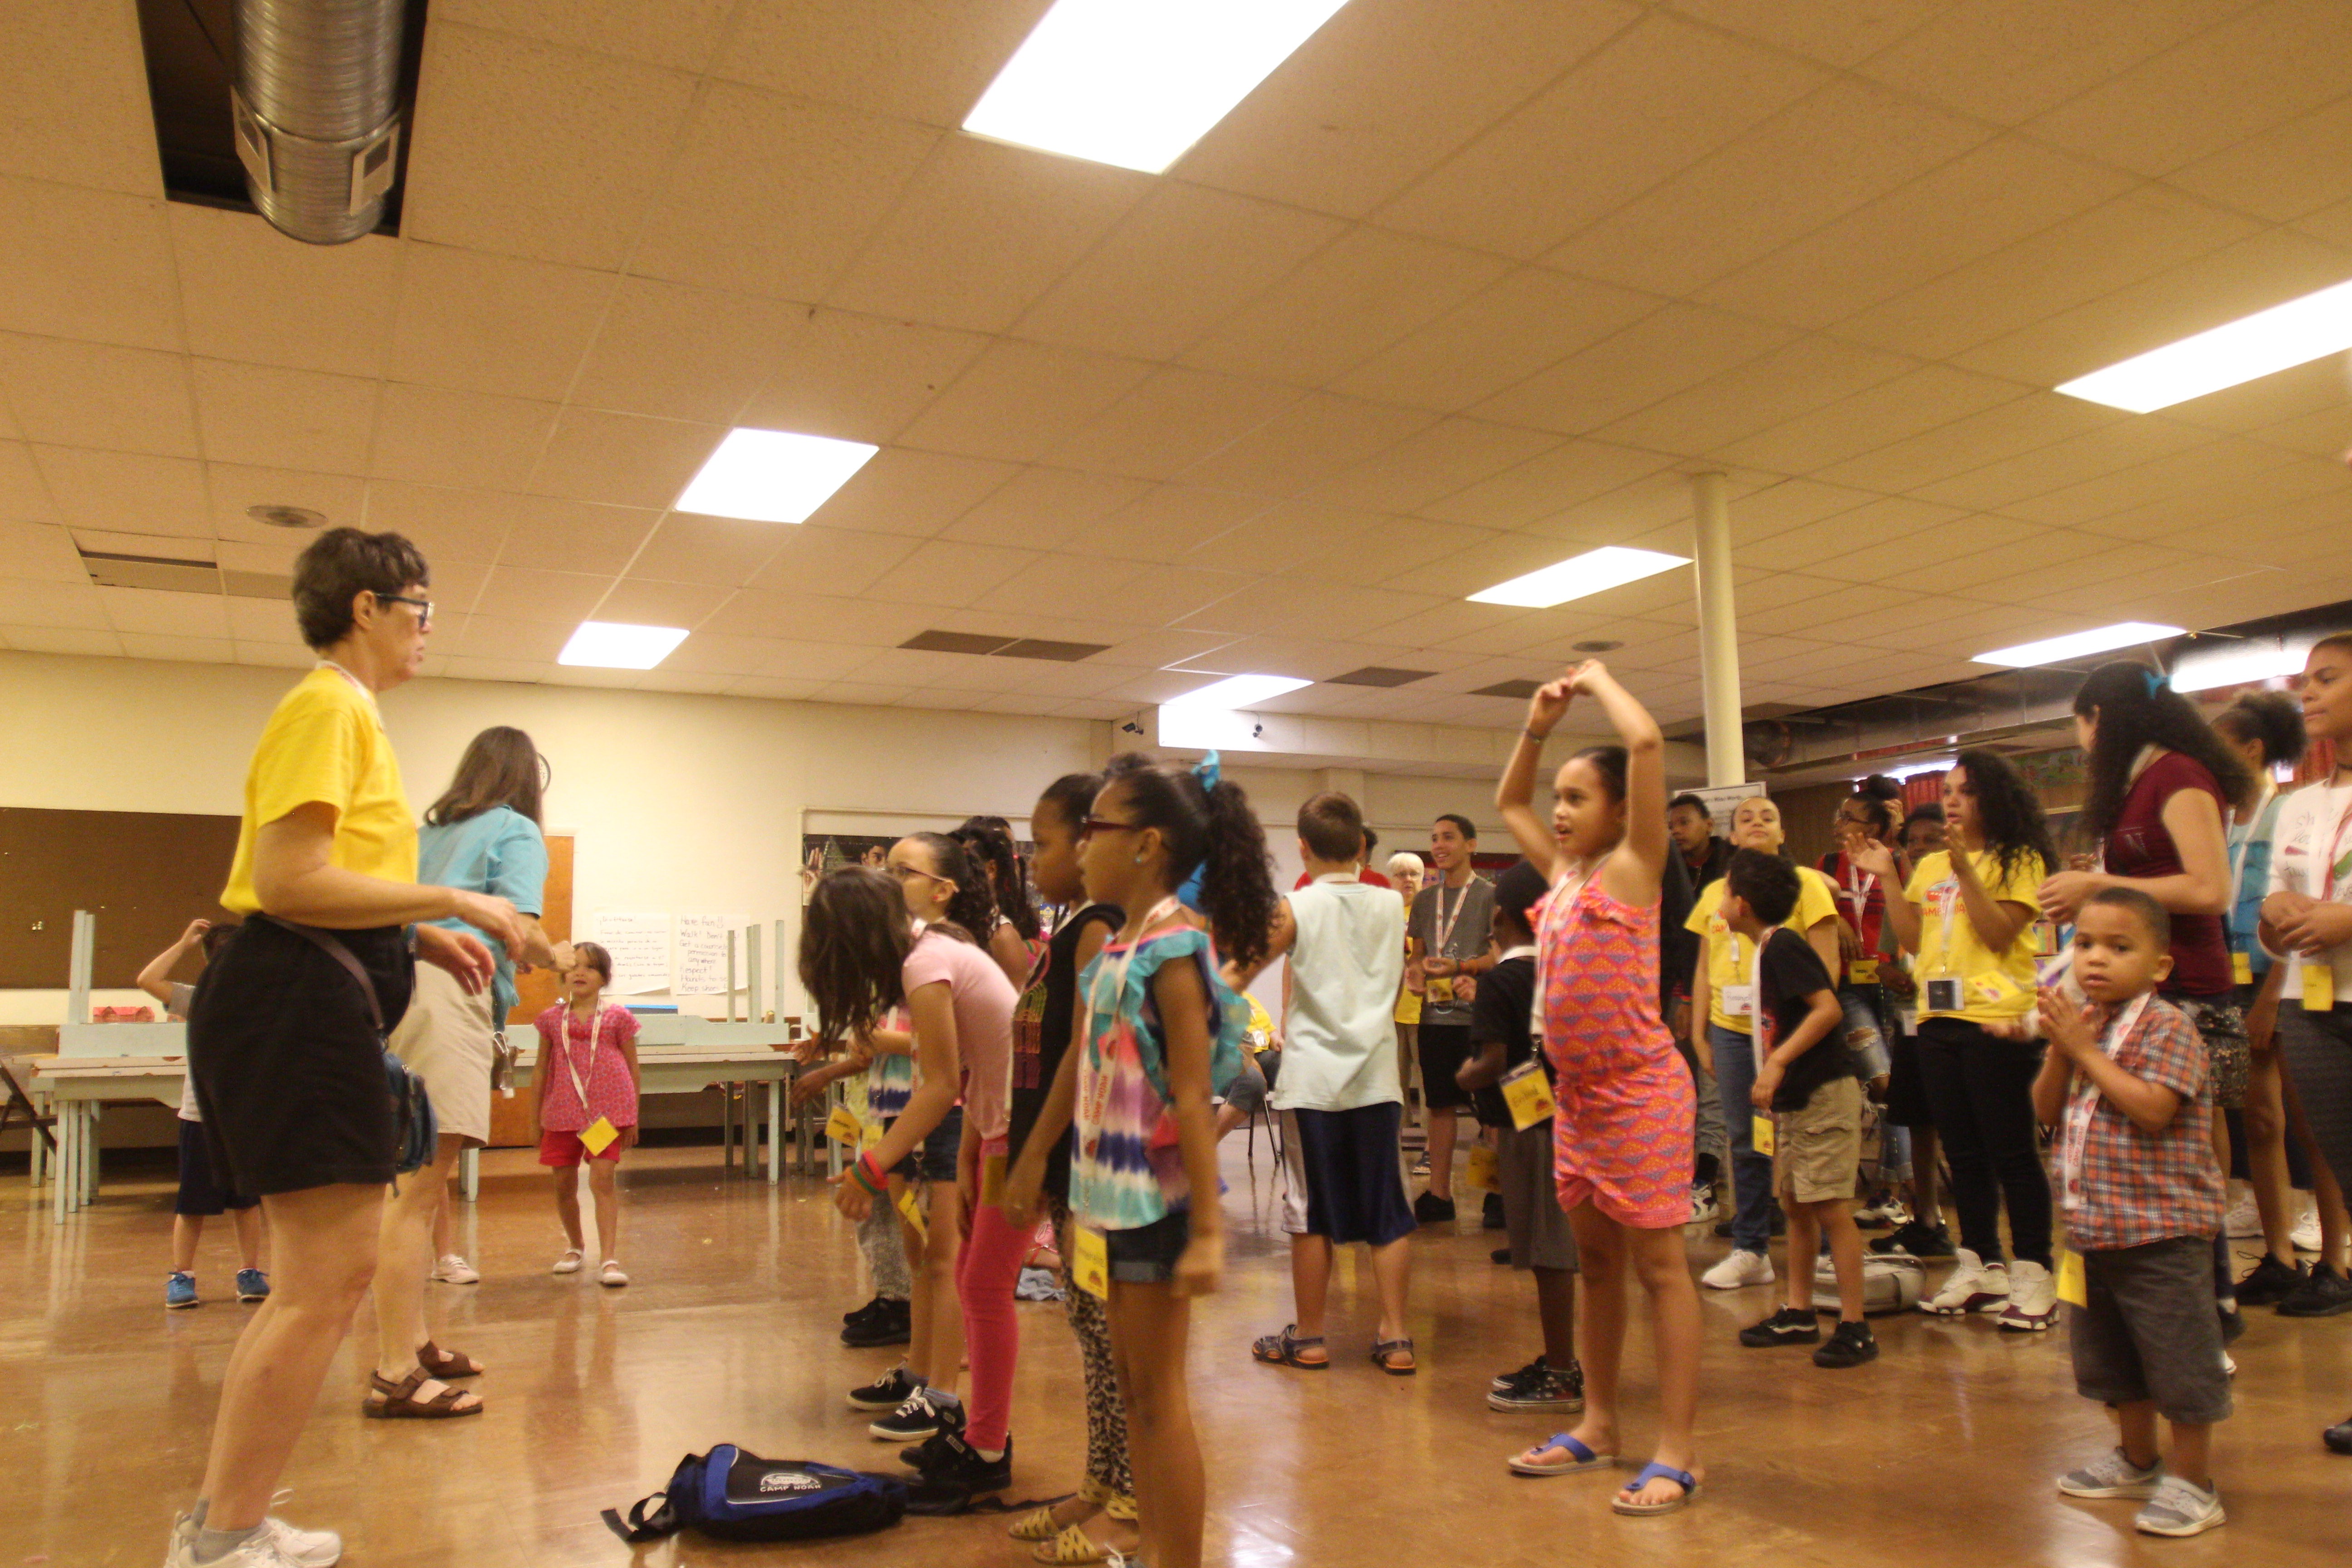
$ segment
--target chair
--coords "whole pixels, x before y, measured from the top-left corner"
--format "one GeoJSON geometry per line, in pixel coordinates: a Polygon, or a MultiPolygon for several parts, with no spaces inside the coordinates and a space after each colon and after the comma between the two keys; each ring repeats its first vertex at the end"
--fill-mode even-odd
{"type": "Polygon", "coordinates": [[[0,1089],[5,1089],[5,1098],[0,1098],[0,1137],[20,1122],[31,1130],[36,1139],[31,1152],[31,1170],[37,1185],[44,1162],[42,1156],[46,1151],[49,1163],[54,1163],[57,1147],[54,1131],[58,1121],[54,1113],[44,1113],[29,1096],[5,1057],[0,1055],[0,1089]]]}

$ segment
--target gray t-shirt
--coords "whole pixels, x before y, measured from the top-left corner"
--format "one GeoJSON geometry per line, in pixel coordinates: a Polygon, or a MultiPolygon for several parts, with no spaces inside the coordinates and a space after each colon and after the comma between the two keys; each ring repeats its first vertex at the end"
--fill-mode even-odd
{"type": "MultiPolygon", "coordinates": [[[[1423,889],[1414,899],[1406,931],[1421,957],[1461,960],[1480,956],[1488,947],[1496,902],[1494,883],[1475,874],[1464,887],[1454,888],[1439,883],[1423,889]]],[[[1474,1019],[1475,1005],[1464,1001],[1437,1004],[1424,998],[1421,1021],[1444,1026],[1468,1026],[1474,1019]]]]}

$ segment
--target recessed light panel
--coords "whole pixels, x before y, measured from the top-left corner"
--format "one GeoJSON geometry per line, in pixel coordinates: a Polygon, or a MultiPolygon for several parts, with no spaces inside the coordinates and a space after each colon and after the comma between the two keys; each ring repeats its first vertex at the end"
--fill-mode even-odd
{"type": "Polygon", "coordinates": [[[2158,410],[2352,348],[2352,281],[2347,281],[2179,341],[2057,386],[2057,392],[2135,413],[2158,410]]]}
{"type": "Polygon", "coordinates": [[[689,634],[683,628],[588,621],[581,624],[558,657],[557,663],[569,666],[639,669],[654,668],[689,634]]]}
{"type": "Polygon", "coordinates": [[[1013,56],[962,123],[967,132],[1019,145],[1151,174],[1164,171],[1340,8],[1346,0],[1058,0],[1013,56]]]}
{"type": "Polygon", "coordinates": [[[1190,706],[1237,710],[1314,684],[1310,680],[1265,674],[1234,675],[1171,700],[1161,706],[1190,706]]]}
{"type": "Polygon", "coordinates": [[[1508,581],[1467,597],[1472,602],[1544,609],[1599,593],[1689,563],[1689,558],[1654,551],[1612,546],[1600,548],[1508,581]]]}
{"type": "Polygon", "coordinates": [[[724,437],[677,501],[676,510],[758,521],[799,523],[814,513],[878,451],[873,445],[790,432],[738,427],[724,437]]]}
{"type": "Polygon", "coordinates": [[[2299,675],[2306,667],[2310,637],[2291,640],[2265,637],[2235,642],[2204,642],[2185,651],[2175,660],[2168,679],[2175,691],[2186,693],[2299,675]]]}
{"type": "Polygon", "coordinates": [[[2025,668],[2051,664],[2181,636],[2184,628],[2149,623],[2127,622],[2003,648],[1973,656],[1973,662],[2016,668],[2025,668]]]}

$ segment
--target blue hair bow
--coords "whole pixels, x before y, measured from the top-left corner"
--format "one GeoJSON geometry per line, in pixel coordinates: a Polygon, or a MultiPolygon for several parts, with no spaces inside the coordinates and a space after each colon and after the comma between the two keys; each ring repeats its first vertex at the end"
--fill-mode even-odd
{"type": "Polygon", "coordinates": [[[1195,777],[1201,781],[1204,792],[1215,790],[1221,781],[1221,755],[1216,750],[1210,750],[1192,770],[1195,777]]]}
{"type": "MultiPolygon", "coordinates": [[[[1205,856],[1174,893],[1176,898],[1184,908],[1198,911],[1206,862],[1205,856]]],[[[1221,757],[1218,752],[1212,750],[1191,770],[1201,784],[1205,795],[1214,790],[1221,781],[1221,757]]]]}
{"type": "Polygon", "coordinates": [[[2162,689],[2165,677],[2153,668],[2142,667],[2147,684],[2147,696],[2152,699],[2162,689]]]}

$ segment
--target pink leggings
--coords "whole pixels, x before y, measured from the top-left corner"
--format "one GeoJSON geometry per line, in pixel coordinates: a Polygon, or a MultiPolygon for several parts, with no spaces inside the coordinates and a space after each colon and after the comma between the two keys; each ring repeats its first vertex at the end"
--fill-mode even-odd
{"type": "Polygon", "coordinates": [[[994,1205],[975,1205],[971,1229],[958,1260],[957,1278],[970,1363],[966,1440],[974,1447],[994,1450],[1005,1447],[1013,1383],[1020,1345],[1014,1293],[1022,1260],[1031,1242],[1030,1234],[1013,1229],[994,1205]]]}

